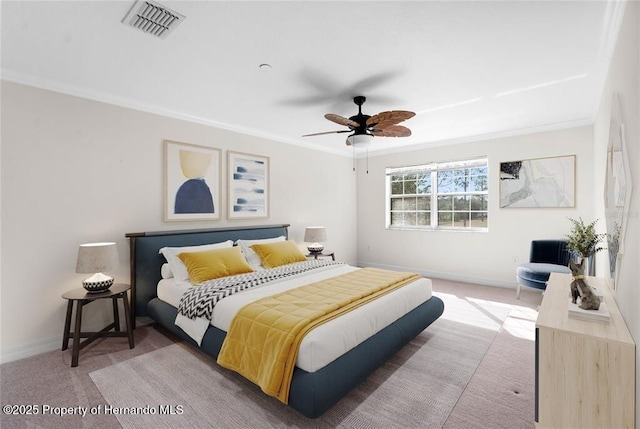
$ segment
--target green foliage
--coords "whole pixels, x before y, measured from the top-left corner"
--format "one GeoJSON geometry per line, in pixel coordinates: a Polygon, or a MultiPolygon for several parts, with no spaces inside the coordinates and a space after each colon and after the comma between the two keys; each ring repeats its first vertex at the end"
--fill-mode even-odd
{"type": "Polygon", "coordinates": [[[605,239],[607,235],[606,233],[596,234],[595,226],[598,220],[598,219],[586,225],[585,225],[581,217],[577,220],[568,217],[572,224],[570,232],[566,237],[568,244],[568,249],[579,256],[586,258],[606,248],[599,246],[599,243],[605,239]]]}

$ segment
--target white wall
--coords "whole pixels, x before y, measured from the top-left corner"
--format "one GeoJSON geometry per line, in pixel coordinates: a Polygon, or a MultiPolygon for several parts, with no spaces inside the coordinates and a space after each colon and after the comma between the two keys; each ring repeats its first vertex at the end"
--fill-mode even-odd
{"type": "MultiPolygon", "coordinates": [[[[356,262],[356,183],[350,159],[264,139],[2,81],[1,233],[1,354],[4,361],[60,347],[66,306],[61,293],[80,286],[83,275],[74,273],[78,245],[85,242],[116,240],[121,264],[115,275],[116,281],[128,283],[129,255],[125,233],[157,230],[290,223],[290,238],[302,241],[305,226],[321,224],[328,228],[327,248],[335,250],[338,259],[352,264],[356,262]],[[270,156],[271,179],[270,217],[266,219],[226,221],[226,180],[222,186],[223,220],[214,222],[163,222],[163,138],[223,149],[222,171],[226,171],[226,150],[232,150],[270,156]]],[[[110,318],[108,303],[93,303],[83,323],[87,327],[102,327],[110,318]]]]}
{"type": "MultiPolygon", "coordinates": [[[[616,286],[615,296],[621,312],[636,343],[636,386],[640,386],[640,371],[638,367],[640,363],[640,313],[640,268],[638,263],[640,259],[640,4],[636,2],[627,2],[625,14],[610,67],[600,106],[594,127],[594,140],[595,146],[594,169],[597,173],[594,178],[598,183],[597,195],[602,195],[604,181],[612,98],[615,92],[619,97],[625,129],[626,146],[628,150],[633,187],[625,240],[625,250],[621,263],[619,280],[616,286]]],[[[605,211],[603,202],[595,200],[595,215],[604,219],[605,211]]],[[[640,427],[640,395],[636,391],[636,427],[640,427]]]]}
{"type": "MultiPolygon", "coordinates": [[[[438,277],[449,278],[499,285],[514,285],[515,265],[512,260],[515,255],[521,261],[528,257],[528,243],[535,238],[563,237],[569,226],[566,218],[581,216],[586,220],[600,219],[598,226],[604,231],[604,182],[612,96],[616,92],[620,98],[633,185],[625,248],[615,297],[628,327],[636,343],[640,343],[640,264],[640,137],[640,2],[628,2],[594,126],[478,142],[369,158],[369,175],[364,174],[365,159],[359,161],[358,186],[358,259],[360,264],[405,267],[438,277]],[[490,165],[490,207],[488,233],[391,231],[384,228],[385,217],[384,168],[389,167],[474,157],[488,154],[490,165]],[[575,209],[500,209],[498,202],[498,181],[496,172],[500,161],[570,154],[577,154],[577,205],[575,209]]],[[[608,275],[607,256],[604,252],[597,255],[598,276],[608,275]]],[[[640,347],[636,347],[636,385],[640,387],[640,347]]],[[[636,427],[640,428],[640,395],[636,393],[636,427]]]]}
{"type": "Polygon", "coordinates": [[[582,217],[586,220],[593,218],[593,194],[591,189],[593,157],[592,127],[588,126],[527,135],[474,142],[374,157],[369,158],[369,174],[364,174],[364,160],[359,160],[358,186],[358,260],[361,265],[386,266],[415,270],[428,276],[501,286],[514,287],[517,262],[528,262],[530,242],[534,239],[561,238],[567,233],[570,223],[567,217],[582,217]],[[489,156],[489,232],[385,230],[385,168],[480,157],[489,156]],[[525,209],[499,208],[499,164],[506,161],[567,155],[576,154],[576,207],[559,209],[525,209]]]}

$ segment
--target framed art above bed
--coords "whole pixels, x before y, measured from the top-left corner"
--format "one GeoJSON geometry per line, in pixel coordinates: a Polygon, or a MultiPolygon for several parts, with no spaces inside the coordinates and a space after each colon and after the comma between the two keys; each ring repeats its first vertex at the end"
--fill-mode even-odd
{"type": "Polygon", "coordinates": [[[268,157],[237,152],[227,151],[228,199],[228,219],[265,218],[269,216],[269,188],[270,174],[268,157]]]}
{"type": "Polygon", "coordinates": [[[221,211],[221,149],[165,140],[164,144],[165,154],[165,221],[188,221],[219,220],[221,211]]]}

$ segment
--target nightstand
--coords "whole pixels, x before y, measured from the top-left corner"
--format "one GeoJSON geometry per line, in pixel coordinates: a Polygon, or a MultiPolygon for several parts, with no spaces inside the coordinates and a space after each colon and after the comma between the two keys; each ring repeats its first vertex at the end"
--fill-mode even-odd
{"type": "Polygon", "coordinates": [[[72,360],[71,367],[78,367],[78,361],[79,351],[94,340],[100,337],[128,337],[130,349],[134,348],[134,340],[130,322],[131,316],[127,292],[131,287],[127,284],[114,284],[106,291],[98,293],[89,293],[83,288],[75,289],[64,293],[61,297],[68,300],[62,347],[63,351],[67,349],[70,337],[73,338],[72,360]],[[111,299],[113,306],[113,314],[114,322],[104,328],[98,332],[82,332],[81,328],[82,314],[83,307],[87,304],[100,299],[111,299]],[[118,310],[117,299],[123,299],[125,317],[126,331],[121,331],[118,310]],[[71,321],[74,303],[76,303],[76,310],[74,332],[70,333],[71,325],[71,321]],[[81,338],[87,338],[83,342],[80,341],[81,338]],[[114,332],[110,332],[113,328],[114,332]]]}
{"type": "Polygon", "coordinates": [[[311,252],[306,255],[304,255],[308,258],[312,258],[312,257],[317,260],[320,257],[331,257],[334,262],[335,260],[335,253],[332,251],[326,250],[324,250],[320,252],[311,252]]]}

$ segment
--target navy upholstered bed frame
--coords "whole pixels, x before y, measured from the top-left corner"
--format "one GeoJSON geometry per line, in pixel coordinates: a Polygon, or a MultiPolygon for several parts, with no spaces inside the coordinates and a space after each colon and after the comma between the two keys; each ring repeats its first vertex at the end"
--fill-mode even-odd
{"type": "MultiPolygon", "coordinates": [[[[433,297],[353,349],[323,368],[311,374],[295,367],[290,392],[289,405],[307,417],[315,418],[321,415],[439,317],[443,312],[445,304],[437,297],[433,297]]],[[[156,286],[161,277],[160,270],[165,258],[157,252],[164,246],[186,246],[220,242],[228,240],[272,238],[282,235],[288,237],[287,224],[277,225],[222,228],[216,229],[134,233],[125,234],[130,241],[133,323],[135,327],[135,316],[147,316],[195,347],[196,343],[174,323],[177,313],[175,308],[156,297],[156,286]]],[[[226,333],[210,325],[199,348],[216,359],[226,333]]]]}

